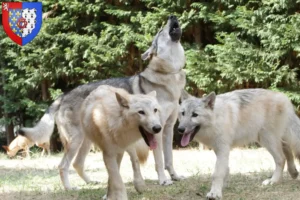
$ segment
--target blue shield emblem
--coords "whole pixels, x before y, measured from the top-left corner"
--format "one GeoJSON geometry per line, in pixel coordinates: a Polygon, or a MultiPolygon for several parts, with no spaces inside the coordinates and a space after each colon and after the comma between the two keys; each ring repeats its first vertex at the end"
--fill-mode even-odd
{"type": "Polygon", "coordinates": [[[39,32],[42,24],[42,2],[2,2],[2,22],[4,30],[6,33],[13,41],[22,46],[24,46],[35,38],[39,32]]]}

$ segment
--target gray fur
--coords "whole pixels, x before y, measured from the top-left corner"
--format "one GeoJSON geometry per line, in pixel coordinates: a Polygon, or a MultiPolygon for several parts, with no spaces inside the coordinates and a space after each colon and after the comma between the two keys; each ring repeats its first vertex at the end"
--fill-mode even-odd
{"type": "MultiPolygon", "coordinates": [[[[147,69],[138,75],[126,78],[115,78],[79,86],[63,96],[57,115],[55,119],[57,124],[61,139],[65,148],[65,154],[59,166],[61,178],[65,189],[72,189],[69,182],[68,171],[72,160],[76,157],[73,164],[74,167],[83,180],[90,182],[89,178],[84,171],[84,160],[89,151],[91,143],[85,136],[80,125],[80,110],[82,103],[87,96],[100,85],[109,85],[115,87],[122,88],[129,92],[134,94],[145,93],[156,91],[158,101],[164,110],[161,118],[164,125],[164,144],[162,144],[162,138],[158,138],[159,144],[154,153],[159,180],[160,184],[170,184],[173,182],[167,178],[163,169],[167,169],[173,180],[179,180],[182,178],[175,173],[173,166],[172,150],[173,126],[177,118],[178,106],[181,91],[185,85],[185,74],[182,70],[185,64],[184,50],[180,43],[181,30],[176,17],[170,17],[166,26],[156,35],[153,43],[143,57],[145,59],[151,58],[147,69]],[[164,162],[163,160],[162,153],[164,153],[164,162]]],[[[138,165],[134,164],[134,183],[141,182],[141,176],[138,165]]],[[[135,149],[127,150],[130,155],[132,160],[137,160],[136,157],[135,149]]],[[[139,185],[135,185],[136,189],[139,191],[139,185]]],[[[156,137],[162,137],[161,135],[156,137]]]]}

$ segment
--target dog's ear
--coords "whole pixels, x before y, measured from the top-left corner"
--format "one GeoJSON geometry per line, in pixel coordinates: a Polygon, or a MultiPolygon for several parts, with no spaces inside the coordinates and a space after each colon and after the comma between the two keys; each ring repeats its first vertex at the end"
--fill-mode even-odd
{"type": "Polygon", "coordinates": [[[216,96],[215,92],[211,92],[211,93],[204,97],[203,98],[203,102],[204,102],[206,107],[211,108],[209,109],[213,110],[215,102],[216,96]]]}
{"type": "Polygon", "coordinates": [[[157,95],[156,91],[155,90],[153,91],[148,93],[147,95],[149,96],[156,97],[157,95]]]}
{"type": "Polygon", "coordinates": [[[129,104],[128,99],[117,92],[115,93],[116,97],[116,98],[118,102],[121,107],[129,108],[129,104]]]}
{"type": "Polygon", "coordinates": [[[8,146],[3,145],[2,147],[7,151],[9,151],[9,150],[8,146]]]}
{"type": "Polygon", "coordinates": [[[182,102],[192,97],[192,95],[191,95],[183,89],[181,92],[180,102],[182,102]]]}
{"type": "Polygon", "coordinates": [[[141,55],[142,60],[146,60],[150,58],[152,54],[154,49],[152,45],[148,50],[141,55]]]}

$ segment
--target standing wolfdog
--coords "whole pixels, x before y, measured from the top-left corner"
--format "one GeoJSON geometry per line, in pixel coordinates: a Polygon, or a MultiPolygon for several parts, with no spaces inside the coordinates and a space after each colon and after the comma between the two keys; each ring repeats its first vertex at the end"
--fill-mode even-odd
{"type": "MultiPolygon", "coordinates": [[[[157,147],[154,151],[155,163],[156,170],[158,174],[159,184],[166,185],[173,183],[165,176],[164,168],[167,169],[172,179],[177,180],[182,179],[176,173],[173,167],[172,145],[173,135],[173,127],[177,118],[179,104],[178,104],[181,92],[185,85],[185,73],[182,69],[185,64],[185,59],[184,50],[180,42],[182,32],[178,21],[175,16],[170,16],[166,25],[156,35],[150,47],[142,56],[143,60],[150,59],[148,67],[141,73],[135,76],[124,78],[116,78],[88,84],[77,87],[70,92],[62,96],[62,99],[58,102],[60,106],[50,106],[57,109],[51,109],[52,120],[40,122],[50,124],[55,119],[57,124],[61,139],[64,145],[65,153],[59,166],[60,174],[65,189],[70,189],[72,188],[69,182],[68,173],[69,167],[75,156],[73,165],[77,172],[87,183],[91,181],[84,171],[84,161],[90,149],[91,142],[88,139],[84,140],[84,135],[81,130],[79,110],[84,99],[95,89],[100,85],[108,85],[124,89],[130,93],[137,94],[144,94],[153,91],[157,91],[157,98],[160,105],[164,109],[161,116],[163,129],[161,134],[155,136],[158,143],[157,147]],[[162,153],[164,153],[164,162],[162,153]]],[[[134,170],[134,184],[137,191],[142,190],[144,183],[142,178],[137,160],[137,152],[133,147],[127,151],[130,155],[134,170]]],[[[33,135],[37,136],[39,133],[42,138],[42,132],[35,133],[23,131],[22,134],[29,138],[33,135]]]]}
{"type": "MultiPolygon", "coordinates": [[[[113,200],[118,199],[127,200],[126,190],[119,172],[121,160],[127,147],[143,137],[146,143],[149,144],[150,148],[155,149],[158,144],[154,135],[160,132],[162,128],[160,117],[161,110],[156,98],[156,91],[152,92],[146,95],[140,94],[130,95],[123,89],[102,85],[93,91],[83,102],[81,108],[81,120],[83,131],[89,139],[100,147],[103,153],[103,157],[109,176],[107,198],[113,200]]],[[[145,145],[147,153],[148,149],[145,145]]]]}
{"type": "Polygon", "coordinates": [[[215,152],[217,159],[213,176],[211,191],[207,195],[207,199],[221,199],[223,186],[229,173],[228,161],[230,148],[247,144],[251,142],[258,142],[268,150],[273,157],[276,165],[276,168],[271,178],[264,181],[263,185],[278,183],[282,178],[282,173],[287,158],[288,170],[293,179],[297,177],[298,173],[294,163],[293,151],[296,156],[300,159],[300,121],[295,112],[293,106],[288,97],[281,93],[262,89],[248,89],[244,90],[239,90],[223,94],[216,96],[214,92],[200,99],[184,94],[181,96],[183,101],[180,108],[179,120],[180,122],[178,130],[183,136],[180,145],[185,146],[194,138],[199,141],[212,148],[215,152]]]}

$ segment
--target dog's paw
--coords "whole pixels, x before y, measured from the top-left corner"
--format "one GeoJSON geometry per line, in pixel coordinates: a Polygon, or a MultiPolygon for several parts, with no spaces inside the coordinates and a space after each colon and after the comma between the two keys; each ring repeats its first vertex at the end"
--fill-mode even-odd
{"type": "Polygon", "coordinates": [[[144,181],[145,180],[142,180],[138,181],[134,181],[134,186],[137,192],[141,193],[145,191],[146,187],[146,185],[144,181]]]}
{"type": "Polygon", "coordinates": [[[178,174],[172,174],[171,177],[171,179],[175,181],[179,181],[184,179],[187,177],[181,176],[176,175],[178,174]]]}
{"type": "Polygon", "coordinates": [[[271,177],[270,179],[266,179],[266,180],[262,182],[262,185],[266,186],[267,185],[271,185],[276,184],[281,181],[279,180],[273,180],[271,177]]]}
{"type": "Polygon", "coordinates": [[[163,180],[159,182],[160,185],[165,186],[173,184],[173,181],[171,180],[163,180]]]}
{"type": "Polygon", "coordinates": [[[221,200],[222,198],[222,193],[218,191],[211,191],[206,195],[206,199],[209,200],[221,200]]]}
{"type": "Polygon", "coordinates": [[[299,173],[298,172],[296,168],[288,168],[288,171],[292,178],[295,179],[297,178],[299,173]]]}

